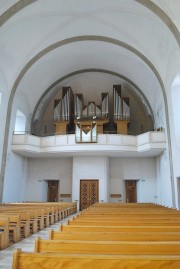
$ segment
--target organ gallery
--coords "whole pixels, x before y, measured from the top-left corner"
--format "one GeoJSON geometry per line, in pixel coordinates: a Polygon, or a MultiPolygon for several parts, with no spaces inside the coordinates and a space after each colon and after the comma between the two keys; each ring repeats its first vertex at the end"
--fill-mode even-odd
{"type": "Polygon", "coordinates": [[[129,97],[122,96],[121,85],[114,85],[111,104],[111,108],[110,109],[109,93],[105,92],[101,92],[101,102],[99,103],[95,100],[84,100],[83,94],[79,93],[73,94],[71,87],[62,87],[62,98],[54,100],[54,116],[55,134],[65,134],[68,132],[68,128],[74,126],[75,130],[76,138],[76,142],[97,142],[97,134],[104,133],[105,129],[110,123],[114,125],[116,133],[128,135],[128,125],[130,122],[130,114],[129,97]]]}

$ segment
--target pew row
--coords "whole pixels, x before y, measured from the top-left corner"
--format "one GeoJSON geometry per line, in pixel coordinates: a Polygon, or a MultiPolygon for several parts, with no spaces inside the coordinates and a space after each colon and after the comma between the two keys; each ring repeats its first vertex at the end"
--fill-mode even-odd
{"type": "Polygon", "coordinates": [[[0,250],[1,250],[8,247],[9,245],[9,218],[7,217],[0,217],[0,250]]]}
{"type": "Polygon", "coordinates": [[[65,231],[84,232],[132,232],[139,231],[145,232],[149,231],[150,232],[180,232],[180,226],[160,226],[162,225],[154,226],[149,225],[143,226],[144,225],[134,226],[123,225],[117,226],[108,226],[104,225],[100,226],[93,225],[95,226],[81,225],[75,225],[77,226],[69,225],[61,225],[63,224],[59,225],[59,230],[61,231],[65,231]]]}
{"type": "Polygon", "coordinates": [[[84,225],[93,226],[104,226],[102,225],[108,226],[112,226],[110,227],[117,226],[125,225],[130,226],[146,226],[144,225],[153,226],[179,226],[180,228],[180,220],[175,220],[171,219],[165,220],[154,219],[148,220],[144,219],[126,219],[128,220],[123,219],[121,220],[114,220],[116,221],[110,220],[105,220],[107,221],[101,220],[100,221],[92,220],[87,222],[79,220],[80,221],[77,221],[69,220],[68,223],[69,226],[86,226],[84,225]]]}
{"type": "Polygon", "coordinates": [[[114,268],[123,269],[131,268],[136,269],[157,269],[161,268],[166,269],[175,269],[180,268],[180,255],[102,255],[72,254],[48,253],[33,253],[21,252],[21,249],[14,252],[12,269],[47,269],[51,268],[60,269],[64,268],[69,269],[93,269],[91,268],[97,269],[101,268],[106,269],[110,269],[114,268]]]}
{"type": "Polygon", "coordinates": [[[67,216],[76,210],[76,203],[71,203],[26,203],[4,204],[0,205],[0,219],[8,218],[8,227],[1,222],[0,229],[0,248],[4,248],[9,246],[11,244],[16,243],[34,233],[43,229],[56,221],[57,222],[66,216],[67,216]],[[8,244],[2,243],[2,237],[4,237],[4,234],[8,235],[8,244]]]}
{"type": "Polygon", "coordinates": [[[127,232],[67,232],[63,231],[59,232],[59,231],[50,230],[49,233],[49,240],[69,240],[90,241],[148,241],[146,242],[153,241],[180,241],[180,232],[143,232],[139,231],[127,232]]]}
{"type": "Polygon", "coordinates": [[[152,242],[120,241],[86,241],[68,240],[70,241],[64,240],[47,240],[36,238],[34,252],[48,252],[72,253],[79,254],[77,253],[84,254],[139,254],[144,254],[142,255],[151,254],[164,254],[169,255],[173,254],[178,255],[180,248],[180,242],[152,242]]]}

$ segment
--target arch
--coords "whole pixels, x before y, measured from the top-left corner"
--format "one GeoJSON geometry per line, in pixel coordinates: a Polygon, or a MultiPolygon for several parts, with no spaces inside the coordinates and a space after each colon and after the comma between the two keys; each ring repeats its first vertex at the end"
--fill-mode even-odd
{"type": "Polygon", "coordinates": [[[151,114],[153,123],[154,123],[154,118],[153,111],[149,102],[144,94],[138,86],[132,81],[126,77],[120,74],[109,70],[103,69],[96,69],[90,68],[92,69],[86,69],[78,70],[74,72],[68,74],[64,76],[57,80],[49,86],[41,96],[38,101],[33,112],[31,122],[31,126],[32,126],[35,115],[38,108],[40,104],[47,94],[57,85],[63,81],[69,78],[78,74],[80,74],[90,72],[96,72],[108,74],[113,75],[122,79],[128,83],[136,89],[140,94],[143,98],[147,104],[149,110],[151,114]]]}
{"type": "Polygon", "coordinates": [[[3,159],[1,167],[1,178],[3,182],[5,172],[6,160],[7,149],[8,145],[9,127],[11,115],[12,105],[15,93],[22,79],[31,67],[34,64],[42,57],[46,55],[47,53],[67,44],[78,42],[89,41],[97,41],[110,43],[126,49],[133,53],[141,59],[151,70],[154,74],[158,81],[162,90],[165,106],[166,116],[167,134],[169,145],[170,168],[172,189],[173,205],[175,207],[175,193],[173,175],[172,153],[170,136],[169,123],[168,112],[167,99],[164,84],[159,73],[153,64],[139,51],[133,47],[119,40],[108,37],[91,35],[85,36],[79,36],[68,38],[64,40],[59,41],[47,47],[34,56],[22,69],[16,79],[12,88],[8,104],[8,108],[7,112],[5,132],[3,148],[3,159]]]}
{"type": "MultiPolygon", "coordinates": [[[[144,6],[150,10],[160,18],[166,26],[171,32],[176,40],[179,46],[180,46],[180,34],[176,26],[167,14],[157,5],[151,0],[133,0],[144,6]]],[[[26,0],[22,1],[19,1],[3,13],[0,17],[0,27],[4,24],[13,16],[27,6],[32,4],[39,0],[26,0]]]]}
{"type": "Polygon", "coordinates": [[[146,0],[135,0],[135,1],[144,6],[150,10],[155,14],[164,22],[167,27],[171,32],[174,36],[179,46],[180,46],[180,33],[177,27],[176,26],[167,14],[157,5],[152,1],[146,0]]]}
{"type": "Polygon", "coordinates": [[[0,17],[0,27],[5,23],[13,16],[27,6],[39,0],[25,0],[23,1],[19,1],[13,5],[3,13],[0,17]]]}

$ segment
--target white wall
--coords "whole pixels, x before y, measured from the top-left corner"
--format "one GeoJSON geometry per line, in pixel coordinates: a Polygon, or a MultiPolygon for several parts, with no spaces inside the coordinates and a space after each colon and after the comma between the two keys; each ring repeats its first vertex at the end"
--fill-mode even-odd
{"type": "Polygon", "coordinates": [[[6,171],[4,184],[3,201],[4,203],[13,202],[25,201],[26,199],[27,181],[27,159],[23,157],[13,153],[8,153],[7,158],[6,167],[6,171]]]}
{"type": "Polygon", "coordinates": [[[6,163],[5,172],[4,183],[3,198],[3,202],[7,202],[22,201],[26,200],[27,180],[27,159],[12,152],[11,149],[12,135],[15,127],[16,115],[16,111],[19,109],[27,118],[29,114],[29,103],[27,99],[26,99],[24,95],[17,94],[16,98],[14,100],[13,106],[12,108],[11,121],[6,124],[10,124],[9,129],[8,145],[6,163]]]}
{"type": "Polygon", "coordinates": [[[121,194],[121,198],[111,198],[110,201],[113,202],[121,202],[119,201],[125,202],[126,200],[125,188],[125,184],[124,180],[139,180],[137,184],[137,202],[152,202],[157,203],[157,187],[156,164],[156,158],[110,158],[110,194],[121,194]]]}
{"type": "Polygon", "coordinates": [[[99,156],[80,156],[76,157],[73,157],[73,176],[72,195],[73,201],[76,200],[80,201],[80,179],[87,180],[95,179],[99,180],[99,202],[107,202],[108,200],[108,195],[109,189],[108,191],[109,170],[109,160],[107,157],[99,156]]]}
{"type": "Polygon", "coordinates": [[[71,198],[67,199],[68,198],[60,198],[60,194],[71,194],[72,184],[72,158],[48,158],[40,159],[30,158],[28,161],[28,189],[27,200],[32,201],[47,201],[47,186],[46,181],[49,180],[59,180],[59,191],[58,189],[59,196],[59,200],[67,201],[71,201],[71,198]]]}
{"type": "MultiPolygon", "coordinates": [[[[172,165],[171,167],[173,171],[172,175],[173,185],[172,183],[172,188],[174,187],[175,200],[176,208],[180,208],[180,202],[179,204],[180,198],[180,194],[178,191],[177,184],[177,180],[180,176],[180,165],[179,167],[180,159],[180,153],[179,155],[180,149],[180,116],[179,118],[180,108],[179,104],[180,96],[180,74],[176,75],[171,86],[169,91],[167,95],[168,105],[170,124],[170,129],[169,127],[171,139],[172,156],[169,157],[172,159],[172,165]]],[[[170,176],[169,179],[170,181],[170,176]]]]}
{"type": "MultiPolygon", "coordinates": [[[[7,86],[5,77],[4,76],[0,70],[0,80],[1,84],[0,91],[1,96],[0,109],[0,131],[1,129],[0,138],[0,168],[2,164],[2,160],[4,161],[2,157],[3,151],[4,136],[6,121],[7,109],[8,103],[8,99],[9,95],[7,86]]],[[[0,175],[0,201],[2,200],[3,192],[3,185],[4,175],[0,175]]]]}
{"type": "Polygon", "coordinates": [[[157,157],[157,165],[158,183],[158,203],[164,205],[171,207],[172,205],[172,192],[171,179],[169,165],[169,160],[168,151],[166,150],[161,156],[157,157]]]}

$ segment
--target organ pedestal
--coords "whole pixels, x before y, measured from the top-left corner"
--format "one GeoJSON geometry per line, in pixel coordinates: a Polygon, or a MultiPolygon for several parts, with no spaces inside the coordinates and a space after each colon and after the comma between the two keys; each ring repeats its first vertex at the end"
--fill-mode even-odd
{"type": "Polygon", "coordinates": [[[103,134],[103,125],[109,122],[109,119],[98,119],[97,121],[96,119],[97,129],[97,133],[102,134],[103,134]]]}
{"type": "Polygon", "coordinates": [[[117,134],[122,134],[127,135],[128,133],[128,125],[130,122],[131,121],[119,120],[115,120],[114,123],[117,124],[117,134]]]}
{"type": "Polygon", "coordinates": [[[58,135],[65,135],[67,132],[67,126],[69,123],[69,121],[57,121],[59,122],[54,122],[55,128],[55,133],[58,135]]]}

